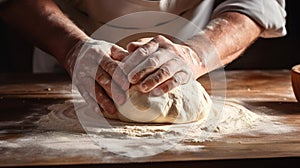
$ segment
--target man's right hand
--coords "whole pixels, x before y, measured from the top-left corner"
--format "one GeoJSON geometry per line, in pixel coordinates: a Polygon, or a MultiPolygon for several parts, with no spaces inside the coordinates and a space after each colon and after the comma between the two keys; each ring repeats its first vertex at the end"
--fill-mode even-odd
{"type": "Polygon", "coordinates": [[[122,63],[123,58],[127,56],[127,51],[120,47],[114,44],[104,41],[89,39],[85,41],[77,43],[68,54],[64,62],[64,67],[69,73],[72,78],[72,81],[78,89],[82,96],[88,104],[92,101],[96,101],[99,105],[101,111],[112,118],[116,118],[117,110],[115,103],[119,104],[123,104],[126,100],[126,96],[124,91],[129,88],[129,83],[126,77],[121,69],[122,63]]]}

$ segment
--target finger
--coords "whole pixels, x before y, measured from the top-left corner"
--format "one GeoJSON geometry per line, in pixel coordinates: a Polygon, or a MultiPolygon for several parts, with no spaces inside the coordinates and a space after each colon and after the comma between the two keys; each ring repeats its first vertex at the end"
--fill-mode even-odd
{"type": "Polygon", "coordinates": [[[144,38],[140,39],[134,42],[130,42],[127,46],[127,51],[129,52],[133,52],[138,48],[144,45],[152,40],[154,38],[144,38]]]}
{"type": "Polygon", "coordinates": [[[152,90],[156,87],[169,79],[176,73],[180,71],[181,71],[184,66],[182,64],[184,63],[179,59],[181,58],[174,58],[161,66],[156,72],[150,75],[142,82],[138,86],[141,92],[147,93],[152,90]]]}
{"type": "Polygon", "coordinates": [[[124,65],[124,70],[125,74],[127,74],[135,67],[140,63],[146,58],[153,53],[158,50],[159,46],[159,44],[155,41],[151,40],[150,42],[140,47],[133,52],[128,58],[125,62],[124,65]]]}
{"type": "MultiPolygon", "coordinates": [[[[99,111],[100,104],[98,102],[101,102],[97,100],[95,92],[98,92],[98,95],[101,95],[99,92],[92,89],[90,88],[96,87],[98,87],[92,84],[96,84],[95,83],[94,79],[88,77],[84,79],[85,83],[81,83],[80,85],[77,85],[78,90],[83,98],[87,104],[89,106],[96,111],[99,111]]],[[[107,108],[106,111],[108,111],[112,113],[114,113],[114,111],[113,109],[111,110],[107,108]]],[[[102,109],[101,112],[104,112],[102,109]]]]}
{"type": "Polygon", "coordinates": [[[100,67],[99,68],[96,75],[95,79],[100,86],[104,89],[108,96],[112,99],[117,103],[119,104],[123,104],[126,100],[126,97],[124,91],[119,87],[117,85],[114,81],[113,83],[111,76],[100,67]]]}
{"type": "Polygon", "coordinates": [[[165,50],[160,50],[154,53],[146,59],[140,64],[131,71],[128,75],[128,79],[130,83],[135,84],[150,74],[156,71],[160,67],[168,61],[172,59],[174,57],[173,54],[166,53],[165,50]]]}
{"type": "Polygon", "coordinates": [[[162,48],[166,49],[167,48],[173,47],[174,43],[167,38],[161,35],[159,35],[155,37],[154,36],[153,41],[157,41],[155,42],[159,43],[159,47],[162,48]]]}
{"type": "Polygon", "coordinates": [[[111,91],[111,97],[115,103],[115,104],[120,105],[124,104],[126,101],[126,96],[125,91],[120,88],[115,82],[112,82],[111,91]]]}
{"type": "Polygon", "coordinates": [[[104,57],[101,62],[100,65],[100,66],[104,71],[108,73],[113,80],[117,84],[121,87],[124,91],[128,89],[130,84],[128,80],[127,81],[127,76],[123,73],[121,65],[124,63],[119,62],[108,57],[104,57]]]}
{"type": "Polygon", "coordinates": [[[96,101],[97,101],[99,105],[103,110],[109,114],[113,114],[117,113],[117,107],[116,109],[115,105],[108,95],[106,93],[103,88],[96,83],[95,86],[96,101]]]}
{"type": "Polygon", "coordinates": [[[116,45],[113,45],[111,48],[111,57],[116,60],[121,61],[126,58],[129,54],[127,51],[120,47],[116,45]]]}
{"type": "MultiPolygon", "coordinates": [[[[106,92],[97,84],[93,78],[87,77],[82,79],[83,82],[79,85],[78,84],[78,89],[86,103],[91,106],[94,106],[98,104],[106,112],[110,114],[114,114],[118,111],[117,110],[111,99],[107,96],[106,92]]],[[[95,108],[97,107],[92,107],[95,108]]]]}
{"type": "Polygon", "coordinates": [[[136,41],[144,44],[145,44],[149,42],[154,38],[152,37],[144,37],[146,38],[141,38],[136,41]]]}
{"type": "Polygon", "coordinates": [[[93,105],[91,104],[96,103],[97,105],[96,99],[95,99],[90,95],[90,91],[87,90],[85,85],[77,85],[78,90],[80,94],[85,101],[88,105],[93,105]]]}
{"type": "Polygon", "coordinates": [[[160,96],[168,92],[178,86],[184,84],[188,82],[190,78],[184,78],[182,77],[187,75],[186,72],[179,72],[175,74],[174,74],[172,78],[169,79],[154,89],[153,90],[151,93],[155,96],[160,96]]]}
{"type": "Polygon", "coordinates": [[[129,53],[133,53],[134,51],[140,47],[143,47],[141,46],[145,45],[145,43],[139,42],[130,42],[127,46],[127,50],[129,53]]]}
{"type": "Polygon", "coordinates": [[[98,106],[100,111],[103,115],[105,117],[111,119],[118,119],[119,117],[118,116],[118,112],[117,112],[113,114],[111,114],[107,112],[99,105],[98,106]]]}
{"type": "MultiPolygon", "coordinates": [[[[91,96],[91,91],[89,91],[85,88],[87,87],[83,85],[79,85],[78,88],[79,91],[86,103],[90,106],[96,111],[98,111],[102,108],[99,108],[99,106],[97,102],[96,95],[95,97],[91,96]]],[[[100,111],[103,112],[103,110],[100,111]]]]}
{"type": "Polygon", "coordinates": [[[96,74],[95,79],[97,82],[105,91],[110,92],[111,84],[112,80],[111,82],[111,78],[110,75],[106,72],[100,67],[99,67],[96,74]]]}
{"type": "MultiPolygon", "coordinates": [[[[115,103],[119,105],[124,104],[126,100],[126,96],[125,91],[127,91],[129,89],[130,85],[129,81],[127,79],[122,70],[118,65],[115,70],[115,68],[114,68],[109,71],[109,73],[105,72],[100,72],[101,71],[103,71],[103,69],[101,70],[101,67],[99,67],[99,73],[98,79],[99,83],[104,89],[106,91],[110,98],[112,98],[115,103]],[[99,79],[102,78],[104,79],[99,79]]],[[[109,67],[106,67],[103,64],[104,68],[107,68],[109,67]]],[[[107,65],[109,66],[109,64],[105,64],[107,65]]]]}

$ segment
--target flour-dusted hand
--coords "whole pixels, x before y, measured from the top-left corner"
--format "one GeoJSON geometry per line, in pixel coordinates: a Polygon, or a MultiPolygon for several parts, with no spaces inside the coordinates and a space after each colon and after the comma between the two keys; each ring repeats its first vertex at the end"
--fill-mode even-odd
{"type": "Polygon", "coordinates": [[[144,39],[137,42],[133,42],[128,45],[127,49],[131,54],[125,62],[124,68],[127,75],[128,73],[128,80],[133,84],[137,84],[141,92],[146,93],[152,91],[153,94],[158,96],[163,94],[180,85],[185,84],[192,78],[195,78],[194,73],[199,70],[199,66],[203,65],[202,61],[194,51],[186,45],[176,44],[169,40],[163,36],[160,35],[151,39],[144,39]]]}
{"type": "Polygon", "coordinates": [[[127,55],[127,51],[120,47],[114,44],[104,41],[89,39],[85,41],[78,42],[68,54],[66,58],[64,66],[69,73],[72,77],[72,81],[76,86],[84,99],[85,99],[88,104],[91,101],[95,101],[99,104],[100,108],[106,115],[113,116],[117,114],[115,103],[121,104],[125,102],[126,98],[124,90],[129,89],[129,83],[126,76],[123,73],[120,67],[122,63],[120,61],[127,55]]]}

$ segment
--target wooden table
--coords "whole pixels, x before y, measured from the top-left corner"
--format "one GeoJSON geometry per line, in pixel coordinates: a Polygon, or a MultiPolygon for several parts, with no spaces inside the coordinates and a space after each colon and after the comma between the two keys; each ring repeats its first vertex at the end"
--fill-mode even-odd
{"type": "MultiPolygon", "coordinates": [[[[174,152],[165,152],[154,156],[142,158],[128,158],[102,153],[99,151],[90,151],[101,153],[101,156],[92,158],[87,155],[88,149],[81,149],[83,151],[74,155],[61,150],[44,151],[39,143],[34,146],[19,145],[12,143],[21,138],[26,142],[26,135],[37,134],[40,132],[45,132],[48,130],[36,130],[35,126],[29,121],[34,121],[34,118],[48,113],[47,107],[55,103],[63,102],[72,98],[71,87],[71,82],[66,76],[58,74],[42,74],[38,75],[26,74],[0,74],[0,166],[55,166],[59,165],[70,166],[83,165],[107,167],[150,167],[154,166],[177,167],[200,167],[223,167],[227,166],[260,167],[263,165],[282,166],[293,163],[299,163],[300,151],[300,104],[296,100],[291,87],[290,72],[286,70],[276,71],[226,71],[226,80],[227,88],[222,85],[213,85],[213,89],[217,92],[222,92],[226,89],[226,98],[240,100],[248,108],[252,110],[279,116],[286,116],[287,120],[285,122],[294,126],[297,130],[290,133],[277,135],[265,135],[253,137],[229,137],[218,141],[204,142],[197,144],[204,150],[196,151],[190,151],[178,153],[174,152]],[[109,161],[104,159],[106,155],[110,155],[109,161]]],[[[208,75],[198,79],[209,93],[212,88],[208,75]]],[[[64,139],[59,139],[60,143],[64,139]]]]}

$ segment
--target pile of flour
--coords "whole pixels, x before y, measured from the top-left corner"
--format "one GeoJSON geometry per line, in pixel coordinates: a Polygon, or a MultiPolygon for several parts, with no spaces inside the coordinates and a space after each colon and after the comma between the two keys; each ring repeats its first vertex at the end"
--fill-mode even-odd
{"type": "Polygon", "coordinates": [[[190,144],[200,143],[198,146],[193,146],[194,149],[200,147],[201,142],[217,140],[224,137],[232,135],[242,135],[253,136],[261,134],[279,134],[293,131],[293,128],[280,122],[282,119],[281,117],[255,113],[236,102],[213,100],[213,108],[206,120],[192,123],[182,124],[148,124],[128,123],[115,120],[109,120],[105,118],[98,113],[75,113],[73,102],[67,101],[61,104],[56,104],[49,107],[50,113],[41,117],[35,124],[41,129],[46,130],[69,132],[85,133],[102,149],[121,155],[133,157],[150,156],[168,150],[181,150],[186,151],[190,144]]]}
{"type": "MultiPolygon", "coordinates": [[[[178,130],[173,130],[178,134],[183,134],[179,128],[192,128],[192,132],[207,132],[221,135],[238,134],[261,133],[277,134],[286,131],[286,128],[280,122],[281,118],[277,116],[273,116],[269,115],[256,113],[249,110],[237,102],[231,101],[227,101],[213,100],[213,108],[205,121],[183,124],[169,124],[165,125],[161,124],[148,124],[128,123],[115,120],[111,120],[107,119],[114,129],[111,130],[115,132],[120,132],[129,136],[134,136],[141,137],[147,135],[157,135],[163,132],[166,132],[165,128],[178,128],[178,130]]],[[[82,126],[78,117],[74,109],[73,101],[66,101],[65,103],[52,105],[47,108],[51,111],[46,115],[43,116],[35,123],[41,128],[49,130],[72,131],[77,132],[84,132],[84,125],[82,126]]],[[[84,115],[91,115],[91,118],[98,114],[89,113],[84,115]]],[[[95,128],[95,133],[96,131],[101,128],[95,128]]]]}

